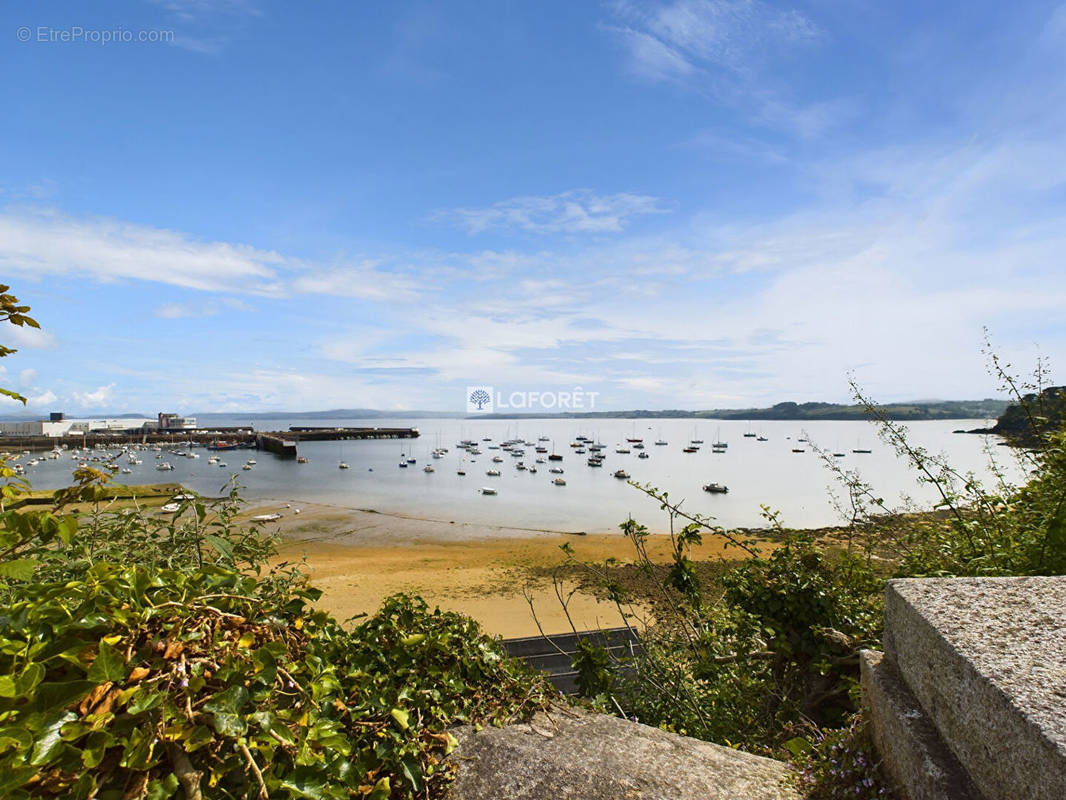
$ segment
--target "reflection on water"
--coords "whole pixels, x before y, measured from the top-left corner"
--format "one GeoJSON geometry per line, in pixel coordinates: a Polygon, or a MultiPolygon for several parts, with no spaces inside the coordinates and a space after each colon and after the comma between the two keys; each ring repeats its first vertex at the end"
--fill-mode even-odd
{"type": "MultiPolygon", "coordinates": [[[[309,461],[303,464],[247,449],[220,453],[226,468],[208,462],[210,451],[197,447],[197,459],[162,454],[176,469],[157,472],[154,454],[146,452],[140,465],[119,464],[132,472],[115,478],[127,483],[178,482],[201,493],[219,495],[231,475],[236,474],[245,498],[309,501],[417,515],[435,519],[558,530],[612,531],[630,515],[657,531],[666,525],[658,504],[612,474],[622,468],[635,480],[669,491],[672,500],[683,500],[685,510],[714,516],[722,525],[754,527],[764,524],[759,507],[764,504],[779,511],[786,526],[809,527],[837,524],[842,520],[830,501],[829,488],[844,492],[804,438],[826,450],[845,454],[837,461],[860,474],[890,505],[907,496],[930,507],[936,500],[936,491],[918,484],[914,472],[877,439],[874,426],[866,422],[698,421],[689,419],[527,420],[345,420],[311,421],[315,425],[419,427],[420,439],[300,443],[298,452],[309,461]],[[546,448],[563,456],[563,461],[537,464],[537,473],[516,469],[518,460],[533,466],[537,455],[531,445],[521,460],[488,446],[516,437],[534,443],[547,436],[546,448]],[[595,469],[570,446],[579,434],[604,444],[604,465],[595,469]],[[482,455],[472,456],[455,446],[462,439],[478,440],[482,455]],[[708,494],[700,488],[711,481],[728,486],[728,494],[708,494]],[[550,466],[561,466],[566,486],[554,486],[550,466]],[[643,439],[645,459],[630,442],[626,454],[626,439],[643,439]],[[697,453],[682,452],[692,439],[705,441],[697,453]],[[727,442],[724,452],[712,453],[712,442],[727,442]],[[400,458],[416,458],[416,464],[400,469],[400,458]],[[481,487],[497,488],[494,497],[478,493],[481,487]],[[431,454],[438,446],[449,451],[437,460],[431,454]],[[240,468],[250,457],[258,462],[249,471],[240,468]],[[485,475],[493,467],[501,471],[499,478],[485,475]],[[343,460],[351,469],[337,468],[343,460]]],[[[910,423],[913,440],[934,452],[945,452],[957,469],[988,478],[988,449],[1010,466],[1010,475],[1019,478],[1009,450],[981,436],[951,434],[954,429],[984,426],[983,419],[910,423]]],[[[75,463],[67,456],[26,468],[35,489],[66,486],[75,463]]],[[[259,428],[283,429],[307,420],[273,421],[259,428]]]]}

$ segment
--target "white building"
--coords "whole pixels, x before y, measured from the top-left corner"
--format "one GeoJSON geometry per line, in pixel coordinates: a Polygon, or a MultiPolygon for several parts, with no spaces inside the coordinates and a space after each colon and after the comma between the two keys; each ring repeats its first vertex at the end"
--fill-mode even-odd
{"type": "Polygon", "coordinates": [[[27,436],[42,435],[54,437],[60,437],[68,435],[80,435],[94,431],[121,432],[133,429],[142,429],[146,427],[155,431],[157,424],[157,420],[141,418],[107,418],[85,419],[66,419],[59,415],[53,415],[53,420],[22,421],[14,422],[0,422],[0,435],[15,436],[27,436]]]}

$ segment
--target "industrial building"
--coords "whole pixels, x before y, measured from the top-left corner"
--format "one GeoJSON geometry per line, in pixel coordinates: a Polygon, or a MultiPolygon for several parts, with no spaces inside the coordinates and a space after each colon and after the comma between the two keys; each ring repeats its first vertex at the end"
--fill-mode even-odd
{"type": "Polygon", "coordinates": [[[68,419],[63,412],[52,412],[48,420],[0,422],[0,436],[43,436],[59,437],[96,432],[120,433],[167,432],[187,431],[196,429],[196,419],[191,417],[183,417],[176,414],[160,412],[156,419],[144,418],[116,418],[68,419]]]}

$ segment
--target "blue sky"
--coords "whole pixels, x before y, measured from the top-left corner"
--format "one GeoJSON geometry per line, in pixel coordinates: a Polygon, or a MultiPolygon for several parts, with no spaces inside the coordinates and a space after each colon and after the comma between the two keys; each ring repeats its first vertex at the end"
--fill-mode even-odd
{"type": "Polygon", "coordinates": [[[1066,344],[1066,3],[681,0],[662,3],[387,3],[160,0],[153,2],[5,4],[0,12],[4,123],[0,128],[0,279],[33,308],[44,332],[6,331],[3,342],[19,347],[0,379],[31,398],[31,411],[217,411],[362,407],[461,411],[467,385],[534,391],[596,390],[598,408],[704,408],[814,399],[846,401],[849,372],[879,399],[974,398],[995,393],[980,351],[984,325],[1004,356],[1024,370],[1041,354],[1061,366],[1066,344]]]}

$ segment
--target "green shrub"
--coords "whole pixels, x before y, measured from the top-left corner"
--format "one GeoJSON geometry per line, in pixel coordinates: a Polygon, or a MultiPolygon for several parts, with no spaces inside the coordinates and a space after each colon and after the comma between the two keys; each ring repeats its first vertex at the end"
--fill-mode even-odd
{"type": "Polygon", "coordinates": [[[5,797],[143,797],[317,798],[438,796],[451,771],[441,760],[454,744],[446,729],[453,724],[497,722],[530,710],[544,700],[543,686],[510,660],[467,617],[430,610],[420,600],[399,596],[350,632],[310,604],[319,593],[298,583],[266,581],[222,567],[207,566],[186,572],[102,563],[89,568],[82,580],[26,586],[26,596],[0,615],[0,793],[5,797]]]}

